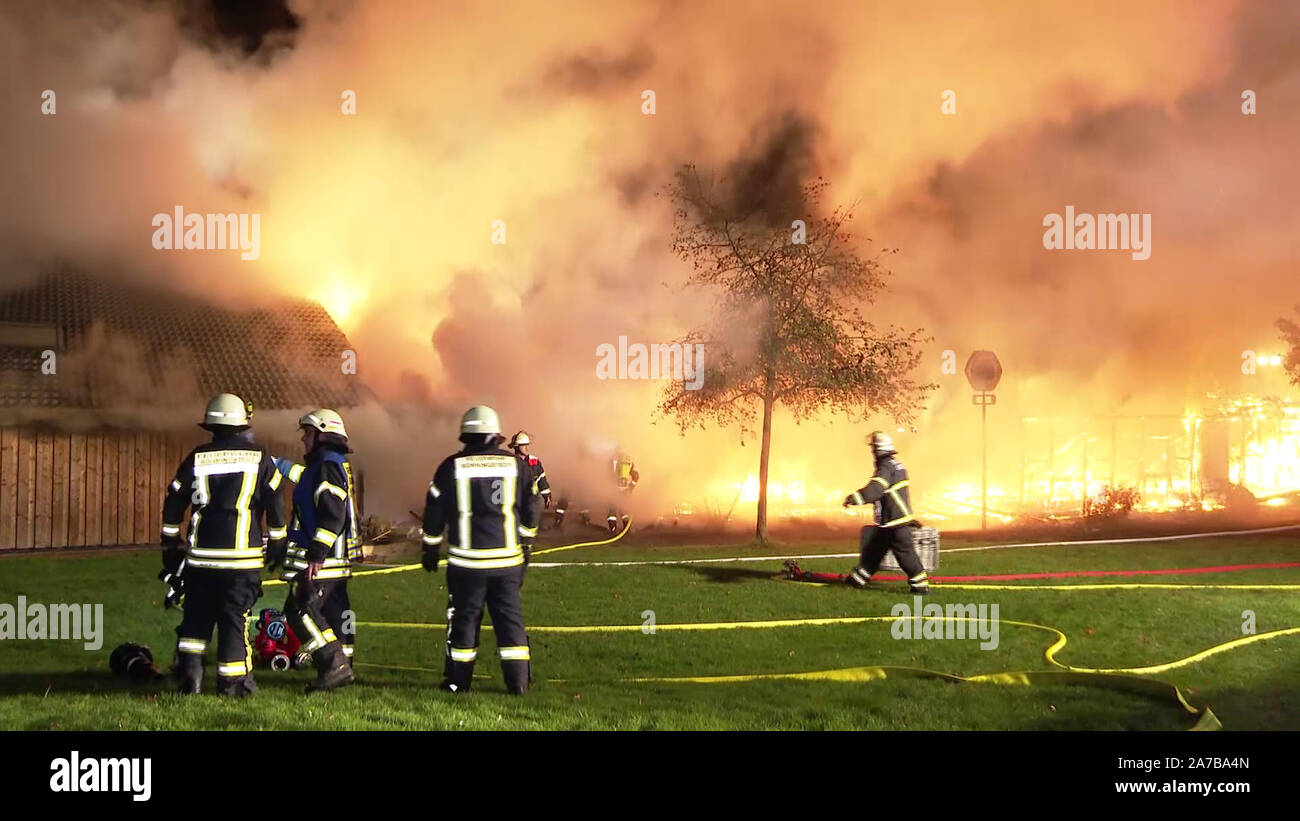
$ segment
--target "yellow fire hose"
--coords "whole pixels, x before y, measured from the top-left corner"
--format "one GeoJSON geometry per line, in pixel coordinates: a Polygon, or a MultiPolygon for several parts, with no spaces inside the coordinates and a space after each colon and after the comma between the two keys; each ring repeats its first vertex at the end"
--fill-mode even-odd
{"type": "MultiPolygon", "coordinates": [[[[1063,632],[1050,626],[1004,619],[988,619],[998,623],[1048,632],[1056,638],[1044,653],[1045,661],[1061,670],[1004,672],[965,676],[920,668],[885,666],[870,666],[806,672],[683,677],[641,677],[626,679],[627,683],[686,683],[719,684],[781,679],[862,682],[886,679],[890,677],[935,678],[964,683],[985,683],[1026,686],[1062,683],[1109,687],[1176,702],[1183,710],[1198,717],[1193,730],[1221,729],[1220,722],[1208,706],[1203,709],[1194,708],[1176,685],[1143,677],[1196,663],[1209,657],[1254,643],[1300,634],[1300,627],[1291,627],[1243,637],[1224,642],[1180,659],[1161,664],[1123,668],[1093,668],[1070,665],[1056,659],[1069,641],[1063,632]]],[[[655,631],[680,632],[732,629],[755,629],[894,621],[912,616],[866,616],[702,623],[656,624],[655,631]]],[[[537,626],[528,628],[531,633],[641,632],[643,624],[625,625],[537,626]]],[[[359,626],[414,629],[445,629],[446,624],[390,622],[359,622],[359,626]]],[[[935,616],[945,621],[978,622],[983,620],[954,616],[935,616]]],[[[1297,589],[1297,585],[1261,586],[1282,589],[1297,589]]],[[[999,589],[1015,589],[1015,586],[999,586],[999,589]]],[[[1087,585],[1093,589],[1109,585],[1087,585]]],[[[1018,586],[1023,589],[1037,586],[1018,586]]],[[[423,669],[391,667],[395,669],[423,669]]]]}
{"type": "MultiPolygon", "coordinates": [[[[596,541],[584,542],[548,548],[540,551],[534,551],[532,555],[537,556],[549,553],[589,546],[597,546],[610,544],[619,540],[629,531],[632,523],[630,516],[628,521],[619,533],[607,539],[596,541]]],[[[351,579],[417,570],[423,566],[419,563],[415,563],[379,570],[368,571],[352,574],[351,579]]],[[[283,585],[287,583],[281,579],[263,580],[263,586],[283,585]]]]}
{"type": "Polygon", "coordinates": [[[622,531],[607,539],[599,541],[584,542],[561,546],[548,548],[543,550],[532,552],[533,557],[555,552],[589,546],[599,546],[613,543],[622,538],[630,529],[632,522],[630,516],[622,531]]]}

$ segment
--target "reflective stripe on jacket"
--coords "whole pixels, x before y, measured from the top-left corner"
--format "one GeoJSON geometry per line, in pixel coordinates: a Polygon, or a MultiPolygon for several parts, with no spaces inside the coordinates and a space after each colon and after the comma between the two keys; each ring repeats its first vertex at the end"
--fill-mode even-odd
{"type": "Polygon", "coordinates": [[[880,503],[880,527],[896,527],[913,521],[914,517],[910,500],[909,479],[905,468],[895,455],[891,454],[877,460],[875,473],[867,485],[855,492],[851,498],[855,504],[880,503]]]}

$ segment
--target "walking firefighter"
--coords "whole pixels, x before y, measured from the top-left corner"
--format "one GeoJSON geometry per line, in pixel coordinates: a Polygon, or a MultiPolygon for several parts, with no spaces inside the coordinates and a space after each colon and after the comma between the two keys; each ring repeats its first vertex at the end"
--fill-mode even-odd
{"type": "Polygon", "coordinates": [[[848,578],[848,584],[860,588],[867,587],[887,552],[892,552],[899,565],[906,574],[913,593],[923,595],[929,592],[928,576],[913,546],[913,528],[920,526],[914,516],[910,498],[908,473],[897,456],[891,437],[878,430],[868,437],[875,460],[875,471],[867,485],[845,498],[844,507],[879,503],[879,524],[874,527],[863,527],[860,536],[860,561],[848,578]]]}
{"type": "Polygon", "coordinates": [[[277,459],[277,469],[295,483],[293,506],[287,548],[268,552],[268,567],[274,569],[284,564],[280,577],[291,585],[284,612],[296,636],[303,642],[302,650],[311,654],[318,678],[307,687],[308,691],[327,690],[348,685],[354,680],[351,662],[355,632],[347,585],[353,562],[359,560],[361,543],[355,503],[356,482],[347,454],[351,452],[343,420],[336,411],[320,408],[301,417],[299,422],[305,454],[305,466],[277,459]]]}

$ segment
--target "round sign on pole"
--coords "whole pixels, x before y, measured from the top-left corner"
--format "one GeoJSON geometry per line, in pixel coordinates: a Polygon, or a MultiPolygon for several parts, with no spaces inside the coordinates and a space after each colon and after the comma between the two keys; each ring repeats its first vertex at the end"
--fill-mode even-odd
{"type": "Polygon", "coordinates": [[[1002,375],[1002,365],[993,351],[977,350],[972,353],[965,366],[965,374],[972,388],[977,392],[973,399],[973,403],[981,406],[982,475],[981,490],[981,529],[987,529],[987,406],[996,402],[995,396],[991,393],[997,386],[1002,375]]]}
{"type": "Polygon", "coordinates": [[[985,350],[977,350],[972,353],[965,366],[965,374],[972,388],[977,391],[986,392],[993,391],[999,382],[1003,372],[1001,364],[994,352],[985,350]]]}

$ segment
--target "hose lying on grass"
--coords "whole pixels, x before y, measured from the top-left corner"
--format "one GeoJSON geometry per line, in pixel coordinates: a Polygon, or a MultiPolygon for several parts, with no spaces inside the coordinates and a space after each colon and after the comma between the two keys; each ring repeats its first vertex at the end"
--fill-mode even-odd
{"type": "MultiPolygon", "coordinates": [[[[1150,674],[1176,669],[1249,644],[1300,634],[1300,626],[1242,637],[1216,645],[1186,657],[1162,664],[1125,668],[1093,668],[1074,666],[1058,660],[1057,656],[1069,642],[1065,633],[1050,626],[1012,620],[971,618],[954,616],[933,616],[945,621],[962,622],[994,621],[1001,624],[1046,631],[1056,638],[1045,652],[1045,660],[1061,670],[1004,672],[965,676],[920,668],[884,666],[856,667],[807,672],[681,677],[639,677],[622,680],[631,683],[683,683],[720,684],[779,679],[865,682],[886,679],[890,677],[937,678],[955,682],[1029,686],[1061,683],[1108,687],[1172,701],[1197,718],[1191,730],[1218,730],[1222,725],[1209,707],[1198,709],[1190,704],[1176,685],[1144,677],[1150,674]]],[[[786,627],[889,622],[912,616],[885,616],[841,617],[705,623],[657,624],[656,631],[697,631],[731,629],[766,629],[786,627]]],[[[543,633],[641,632],[644,625],[616,625],[532,626],[528,631],[543,633]]],[[[445,629],[445,624],[393,622],[360,622],[358,626],[416,629],[445,629]]],[[[1300,590],[1300,585],[1272,585],[1258,586],[1300,590]]],[[[1090,588],[1116,587],[1129,585],[1086,585],[1090,588]]],[[[1226,585],[1201,585],[1197,587],[1234,587],[1226,585]]]]}
{"type": "MultiPolygon", "coordinates": [[[[534,551],[531,555],[536,556],[559,551],[589,546],[599,546],[613,543],[622,538],[629,530],[632,524],[630,516],[622,531],[608,539],[598,541],[584,542],[548,548],[538,551],[534,551]]],[[[416,563],[384,568],[385,569],[354,573],[351,578],[360,578],[416,570],[422,567],[422,563],[416,563]]],[[[282,579],[264,580],[263,586],[269,586],[287,584],[282,579]]]]}

